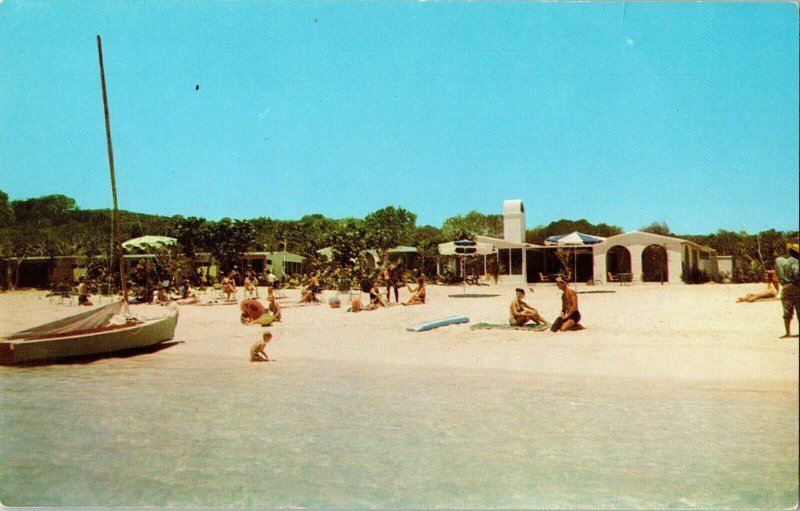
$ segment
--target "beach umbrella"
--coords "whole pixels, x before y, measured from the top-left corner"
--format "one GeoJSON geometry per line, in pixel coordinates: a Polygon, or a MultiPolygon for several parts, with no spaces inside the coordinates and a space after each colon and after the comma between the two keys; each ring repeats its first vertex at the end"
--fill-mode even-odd
{"type": "Polygon", "coordinates": [[[177,244],[177,239],[165,236],[159,236],[147,235],[135,238],[134,238],[122,243],[122,247],[127,251],[138,250],[160,249],[177,244]]]}
{"type": "Polygon", "coordinates": [[[495,245],[488,243],[476,242],[469,240],[458,240],[460,241],[443,243],[438,245],[438,250],[441,255],[489,255],[497,252],[495,245]],[[474,252],[469,250],[471,246],[475,248],[474,252]]]}
{"type": "Polygon", "coordinates": [[[571,233],[563,235],[557,235],[551,236],[545,239],[545,245],[555,246],[577,246],[592,245],[603,241],[607,238],[581,233],[576,231],[571,233]]]}
{"type": "Polygon", "coordinates": [[[545,245],[551,246],[568,247],[573,248],[574,255],[573,257],[574,261],[573,276],[573,281],[577,281],[577,247],[590,246],[605,241],[606,238],[597,236],[589,235],[575,231],[568,234],[551,236],[545,239],[545,245]]]}

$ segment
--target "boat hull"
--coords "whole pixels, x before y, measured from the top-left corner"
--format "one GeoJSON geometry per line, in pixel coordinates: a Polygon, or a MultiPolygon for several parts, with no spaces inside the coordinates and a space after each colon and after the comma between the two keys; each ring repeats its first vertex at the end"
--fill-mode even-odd
{"type": "Polygon", "coordinates": [[[176,310],[174,314],[139,324],[87,334],[58,336],[53,338],[39,339],[0,340],[0,365],[10,365],[68,358],[84,357],[153,346],[171,340],[174,336],[174,331],[177,324],[178,315],[176,310]]]}

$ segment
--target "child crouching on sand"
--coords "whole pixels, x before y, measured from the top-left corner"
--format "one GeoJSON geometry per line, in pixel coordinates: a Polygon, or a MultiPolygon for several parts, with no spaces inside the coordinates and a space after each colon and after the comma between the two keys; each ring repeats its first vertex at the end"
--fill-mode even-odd
{"type": "Polygon", "coordinates": [[[266,345],[272,338],[272,333],[268,332],[263,334],[262,340],[259,341],[253,344],[250,349],[250,362],[267,362],[270,360],[264,350],[266,345]]]}

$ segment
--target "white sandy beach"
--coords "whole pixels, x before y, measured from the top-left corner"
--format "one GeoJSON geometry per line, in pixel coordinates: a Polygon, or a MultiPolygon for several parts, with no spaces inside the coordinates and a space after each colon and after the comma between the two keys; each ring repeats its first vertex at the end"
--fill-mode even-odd
{"type": "MultiPolygon", "coordinates": [[[[505,324],[514,285],[468,286],[467,294],[498,294],[493,297],[455,298],[465,291],[461,287],[429,286],[429,303],[421,306],[392,306],[385,309],[352,313],[326,305],[295,306],[298,290],[285,291],[283,321],[267,328],[275,335],[266,352],[281,365],[303,359],[332,360],[348,363],[377,363],[411,367],[431,365],[456,369],[525,371],[529,373],[641,378],[657,383],[663,379],[727,382],[747,380],[760,386],[798,387],[798,338],[780,339],[782,328],[780,300],[736,304],[734,298],[759,288],[760,284],[738,285],[709,284],[696,286],[651,284],[590,286],[577,284],[584,331],[561,333],[506,330],[470,330],[469,325],[481,321],[505,324]],[[406,331],[408,324],[454,315],[467,315],[471,322],[419,333],[406,331]]],[[[180,306],[180,317],[174,340],[180,344],[147,356],[197,358],[197,364],[210,357],[229,359],[231,364],[247,365],[248,347],[261,336],[262,327],[240,325],[238,305],[191,306],[180,306]]],[[[14,331],[78,312],[78,306],[53,304],[40,291],[20,291],[0,294],[0,322],[3,332],[14,331]]],[[[525,300],[552,321],[560,311],[559,290],[553,285],[535,284],[525,300]]],[[[131,306],[135,314],[158,314],[154,306],[131,306]]],[[[408,298],[406,289],[401,290],[401,300],[408,298]]],[[[326,291],[324,299],[335,292],[326,291]]]]}
{"type": "MultiPolygon", "coordinates": [[[[266,328],[240,325],[238,305],[181,306],[174,346],[136,356],[31,368],[0,367],[1,423],[9,441],[0,446],[3,505],[69,507],[341,508],[772,509],[796,506],[798,338],[780,339],[783,328],[779,301],[735,304],[735,298],[761,285],[663,285],[577,287],[579,291],[615,291],[579,295],[585,330],[564,333],[469,329],[477,321],[505,323],[514,286],[468,287],[467,292],[500,296],[460,299],[461,287],[429,286],[427,305],[353,313],[323,305],[284,307],[284,321],[266,328]],[[411,323],[458,314],[468,315],[471,322],[419,333],[405,331],[411,323]],[[267,347],[271,363],[249,363],[248,348],[268,329],[275,337],[267,347]]],[[[42,291],[0,293],[0,322],[6,332],[78,312],[78,306],[52,304],[42,291]]],[[[552,321],[561,305],[554,285],[536,285],[526,299],[552,321]]],[[[164,312],[158,306],[130,306],[139,317],[164,312]]],[[[298,290],[288,290],[286,303],[295,301],[298,290]]]]}

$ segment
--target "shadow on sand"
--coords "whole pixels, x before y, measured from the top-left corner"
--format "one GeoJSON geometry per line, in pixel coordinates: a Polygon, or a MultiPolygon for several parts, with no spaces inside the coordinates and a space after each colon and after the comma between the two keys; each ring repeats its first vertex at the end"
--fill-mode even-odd
{"type": "Polygon", "coordinates": [[[92,355],[47,359],[14,364],[14,367],[36,367],[56,365],[76,365],[89,364],[99,360],[113,358],[128,358],[136,356],[154,353],[171,347],[175,345],[183,343],[183,341],[169,341],[159,344],[138,348],[129,349],[92,355]]]}

